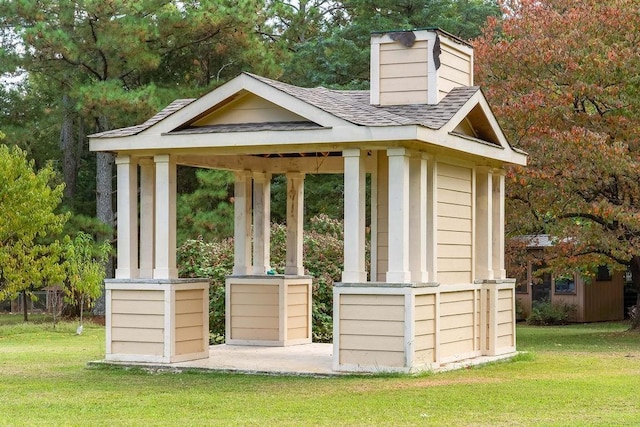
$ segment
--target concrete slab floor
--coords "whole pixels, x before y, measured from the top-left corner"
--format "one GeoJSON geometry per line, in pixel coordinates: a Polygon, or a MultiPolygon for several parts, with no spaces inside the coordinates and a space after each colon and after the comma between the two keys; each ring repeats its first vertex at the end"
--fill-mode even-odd
{"type": "MultiPolygon", "coordinates": [[[[332,369],[333,359],[333,344],[314,343],[308,344],[284,347],[243,346],[235,345],[216,345],[209,347],[209,359],[204,359],[167,364],[155,363],[99,361],[89,362],[88,367],[105,365],[147,369],[153,371],[172,371],[179,372],[187,370],[240,373],[251,374],[316,376],[318,377],[360,374],[372,374],[364,372],[357,373],[337,372],[332,369]]],[[[443,364],[431,371],[441,372],[485,364],[509,359],[515,356],[518,352],[496,356],[483,356],[471,359],[443,364]]]]}

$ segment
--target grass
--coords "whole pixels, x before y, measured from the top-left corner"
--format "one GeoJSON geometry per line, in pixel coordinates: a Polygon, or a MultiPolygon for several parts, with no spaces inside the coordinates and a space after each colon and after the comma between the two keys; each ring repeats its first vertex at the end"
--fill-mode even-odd
{"type": "Polygon", "coordinates": [[[6,325],[4,316],[0,316],[0,425],[145,425],[280,425],[453,425],[457,426],[534,425],[637,425],[640,415],[640,335],[626,332],[626,325],[619,323],[580,325],[552,328],[518,327],[518,348],[527,352],[511,361],[452,372],[414,376],[397,376],[326,378],[307,378],[194,373],[171,374],[109,368],[87,369],[85,362],[104,357],[104,328],[86,323],[83,335],[75,335],[76,323],[62,323],[54,330],[49,323],[6,325]]]}

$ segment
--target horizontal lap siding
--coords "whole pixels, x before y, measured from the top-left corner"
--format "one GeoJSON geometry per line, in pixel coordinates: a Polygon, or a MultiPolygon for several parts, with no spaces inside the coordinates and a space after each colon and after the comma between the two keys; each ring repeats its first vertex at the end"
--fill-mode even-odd
{"type": "Polygon", "coordinates": [[[496,333],[498,338],[497,343],[498,348],[505,347],[513,347],[515,344],[513,329],[514,309],[514,292],[510,289],[502,289],[498,291],[498,303],[496,312],[497,320],[497,329],[496,333]]]}
{"type": "Polygon", "coordinates": [[[442,293],[440,299],[440,326],[439,330],[440,352],[440,357],[446,357],[471,352],[477,349],[478,345],[478,321],[479,315],[476,311],[477,303],[476,291],[471,290],[467,291],[442,293]]]}
{"type": "Polygon", "coordinates": [[[415,297],[415,345],[415,361],[418,363],[431,363],[435,362],[435,312],[435,295],[419,295],[415,297]]]}
{"type": "Polygon", "coordinates": [[[410,49],[398,43],[380,44],[380,104],[406,104],[427,103],[428,80],[427,75],[427,41],[418,41],[410,49]]]}
{"type": "Polygon", "coordinates": [[[309,321],[308,313],[309,287],[305,284],[300,284],[298,285],[289,285],[287,288],[288,319],[287,320],[287,339],[300,339],[309,337],[308,325],[309,321]]]}
{"type": "Polygon", "coordinates": [[[472,268],[472,169],[443,163],[438,163],[437,170],[437,226],[438,258],[437,262],[438,280],[442,284],[463,283],[470,283],[472,268]]]}
{"type": "Polygon", "coordinates": [[[438,71],[438,88],[440,101],[452,88],[460,86],[472,86],[471,74],[472,74],[470,57],[454,48],[443,43],[442,42],[440,58],[441,66],[438,71]]]}
{"type": "Polygon", "coordinates": [[[231,323],[232,327],[231,334],[231,339],[246,340],[271,340],[275,341],[279,339],[278,318],[279,320],[279,298],[277,285],[264,285],[234,284],[231,288],[231,323]]]}
{"type": "Polygon", "coordinates": [[[162,356],[164,349],[164,291],[141,291],[111,290],[111,352],[115,354],[141,354],[162,356]]]}
{"type": "Polygon", "coordinates": [[[340,364],[391,366],[400,367],[405,365],[404,346],[404,295],[340,295],[340,364]]]}
{"type": "Polygon", "coordinates": [[[248,95],[220,109],[193,124],[199,126],[223,124],[252,123],[272,122],[295,121],[301,121],[305,120],[300,116],[284,109],[266,100],[254,95],[248,95]]]}
{"type": "Polygon", "coordinates": [[[208,331],[204,331],[204,327],[203,298],[205,298],[204,290],[198,289],[194,290],[175,291],[175,351],[176,355],[205,351],[205,341],[204,336],[208,336],[208,331]]]}

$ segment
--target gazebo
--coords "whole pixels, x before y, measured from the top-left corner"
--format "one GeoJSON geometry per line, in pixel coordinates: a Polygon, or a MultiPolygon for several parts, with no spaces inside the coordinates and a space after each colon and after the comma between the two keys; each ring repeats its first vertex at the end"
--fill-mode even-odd
{"type": "Polygon", "coordinates": [[[198,99],[178,99],[141,125],[95,134],[90,137],[90,150],[115,152],[117,169],[117,266],[115,279],[106,280],[106,361],[171,363],[208,357],[208,281],[178,278],[176,264],[176,165],[230,170],[235,173],[234,224],[234,269],[226,284],[226,345],[287,346],[311,343],[312,282],[302,267],[303,199],[305,174],[344,173],[344,269],[341,282],[334,285],[334,333],[333,368],[337,371],[412,371],[435,368],[444,363],[515,353],[514,280],[506,277],[504,263],[504,164],[526,164],[526,155],[508,144],[481,90],[473,84],[473,51],[468,44],[438,29],[371,34],[371,91],[350,91],[296,87],[246,72],[198,99]],[[269,275],[270,181],[274,174],[287,176],[286,267],[284,274],[269,275]],[[371,180],[371,271],[365,271],[365,183],[368,173],[371,180]]]}

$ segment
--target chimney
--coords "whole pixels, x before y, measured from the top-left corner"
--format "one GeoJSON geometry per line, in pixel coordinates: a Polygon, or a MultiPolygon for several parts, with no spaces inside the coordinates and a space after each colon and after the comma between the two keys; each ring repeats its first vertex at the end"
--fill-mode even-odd
{"type": "Polygon", "coordinates": [[[469,44],[439,29],[414,30],[378,33],[371,33],[371,61],[370,104],[377,105],[437,104],[451,89],[460,86],[473,86],[473,50],[469,44]]]}

